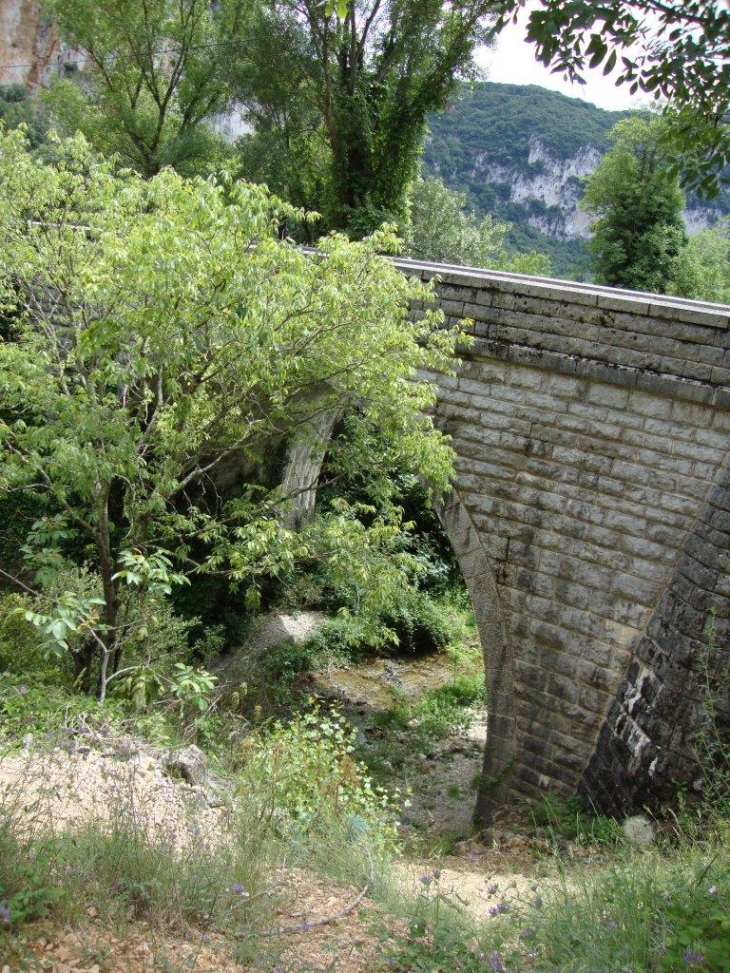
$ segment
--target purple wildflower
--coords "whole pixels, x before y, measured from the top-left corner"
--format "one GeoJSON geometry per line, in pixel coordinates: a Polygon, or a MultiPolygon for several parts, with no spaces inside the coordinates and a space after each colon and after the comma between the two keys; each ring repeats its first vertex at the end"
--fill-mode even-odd
{"type": "Polygon", "coordinates": [[[435,868],[433,871],[432,875],[435,880],[439,879],[441,875],[441,871],[439,868],[435,868]]]}
{"type": "Polygon", "coordinates": [[[703,954],[694,950],[688,950],[683,956],[685,963],[689,966],[699,965],[704,963],[705,958],[703,954]]]}
{"type": "Polygon", "coordinates": [[[242,884],[237,883],[232,886],[231,891],[235,894],[239,895],[244,898],[250,897],[248,892],[242,884]]]}
{"type": "Polygon", "coordinates": [[[490,969],[496,973],[505,973],[505,967],[500,954],[499,950],[493,950],[490,955],[490,969]]]}
{"type": "Polygon", "coordinates": [[[492,883],[487,885],[486,889],[486,893],[491,896],[497,893],[499,887],[497,883],[492,883]]]}
{"type": "Polygon", "coordinates": [[[0,923],[7,925],[10,921],[10,909],[8,905],[4,904],[0,904],[0,923]]]}
{"type": "Polygon", "coordinates": [[[434,877],[430,874],[425,874],[420,876],[420,881],[423,885],[428,886],[432,881],[434,877]]]}
{"type": "Polygon", "coordinates": [[[509,912],[509,907],[504,901],[500,901],[489,908],[489,916],[494,917],[509,912]]]}
{"type": "Polygon", "coordinates": [[[22,685],[18,687],[18,691],[20,695],[26,695],[29,691],[27,686],[23,685],[22,685]]]}

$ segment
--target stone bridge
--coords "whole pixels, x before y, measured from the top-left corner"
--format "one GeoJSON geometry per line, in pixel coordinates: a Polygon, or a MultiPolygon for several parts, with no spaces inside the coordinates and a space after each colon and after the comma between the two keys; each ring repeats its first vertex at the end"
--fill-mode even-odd
{"type": "Polygon", "coordinates": [[[457,477],[453,493],[439,511],[470,591],[483,646],[488,688],[488,739],[477,816],[485,821],[496,803],[540,796],[547,788],[563,795],[580,791],[605,811],[623,811],[673,793],[678,785],[699,786],[692,744],[707,695],[706,680],[723,691],[728,660],[728,541],[730,533],[730,308],[600,287],[399,260],[402,271],[426,279],[438,277],[438,303],[450,322],[469,317],[474,338],[455,377],[439,376],[438,422],[454,441],[457,477]]]}

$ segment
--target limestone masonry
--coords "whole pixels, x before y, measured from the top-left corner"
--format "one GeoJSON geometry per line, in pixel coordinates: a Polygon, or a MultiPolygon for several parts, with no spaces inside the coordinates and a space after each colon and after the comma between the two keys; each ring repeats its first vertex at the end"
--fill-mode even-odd
{"type": "Polygon", "coordinates": [[[456,454],[457,485],[440,512],[457,554],[473,600],[484,651],[489,699],[488,741],[478,813],[485,819],[496,802],[537,795],[548,788],[564,794],[579,789],[604,810],[620,811],[673,793],[678,785],[698,786],[692,739],[702,719],[706,678],[727,697],[728,630],[728,543],[730,532],[730,307],[589,286],[399,260],[403,272],[427,279],[438,276],[438,302],[450,323],[470,317],[475,343],[463,353],[458,376],[439,376],[439,425],[452,436],[456,454]]]}

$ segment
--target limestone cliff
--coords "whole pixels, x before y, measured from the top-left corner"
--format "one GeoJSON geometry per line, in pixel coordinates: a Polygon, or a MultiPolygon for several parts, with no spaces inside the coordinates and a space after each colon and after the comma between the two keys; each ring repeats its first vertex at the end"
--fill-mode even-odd
{"type": "Polygon", "coordinates": [[[47,83],[52,74],[62,72],[71,53],[61,41],[57,27],[41,9],[38,0],[0,0],[0,85],[21,84],[36,88],[47,83]]]}

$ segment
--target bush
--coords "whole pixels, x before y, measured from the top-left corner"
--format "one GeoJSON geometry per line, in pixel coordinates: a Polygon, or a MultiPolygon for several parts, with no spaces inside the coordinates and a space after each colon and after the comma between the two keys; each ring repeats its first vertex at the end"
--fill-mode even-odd
{"type": "Polygon", "coordinates": [[[365,765],[352,757],[357,733],[336,710],[325,715],[316,707],[312,712],[296,718],[287,725],[276,723],[266,733],[246,739],[243,746],[243,765],[240,776],[243,792],[257,795],[256,800],[263,803],[259,814],[275,819],[281,834],[311,838],[315,834],[327,834],[333,822],[343,823],[351,841],[366,832],[373,844],[391,847],[395,841],[396,825],[392,799],[383,789],[374,786],[365,765]]]}
{"type": "Polygon", "coordinates": [[[469,708],[486,701],[486,692],[483,673],[478,673],[472,676],[458,676],[452,682],[425,693],[414,708],[414,716],[418,720],[420,732],[426,736],[437,739],[446,737],[460,729],[464,729],[471,723],[473,714],[469,712],[469,708]]]}
{"type": "Polygon", "coordinates": [[[23,595],[7,593],[0,595],[0,671],[23,676],[30,681],[50,673],[57,674],[57,665],[45,659],[43,646],[38,630],[24,618],[22,613],[31,606],[29,598],[23,595]]]}
{"type": "Polygon", "coordinates": [[[8,928],[43,917],[54,902],[63,895],[54,885],[52,874],[52,848],[47,842],[38,841],[32,842],[29,837],[22,839],[19,835],[21,831],[17,808],[7,809],[0,802],[0,946],[2,946],[3,928],[8,928]]]}
{"type": "Polygon", "coordinates": [[[545,829],[555,836],[574,841],[581,845],[597,844],[613,846],[623,841],[623,832],[618,822],[612,818],[587,811],[583,799],[576,794],[563,800],[548,791],[538,803],[529,808],[533,826],[545,829]]]}
{"type": "Polygon", "coordinates": [[[414,655],[430,654],[445,649],[449,642],[451,634],[449,619],[441,604],[428,593],[412,589],[390,610],[382,612],[373,621],[345,612],[328,621],[305,643],[307,654],[311,661],[311,669],[324,661],[343,664],[371,655],[409,654],[414,655]]]}
{"type": "Polygon", "coordinates": [[[437,601],[425,592],[414,591],[410,598],[404,599],[396,609],[382,618],[383,625],[395,634],[394,647],[399,653],[410,654],[428,654],[442,650],[447,646],[450,636],[449,626],[437,601]]]}

